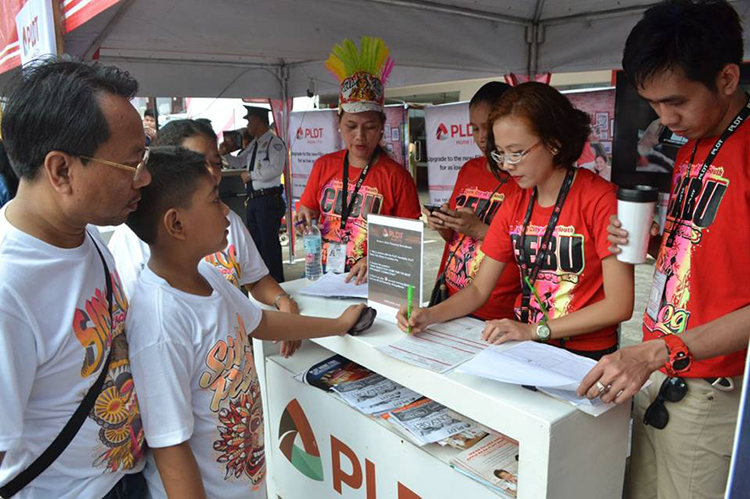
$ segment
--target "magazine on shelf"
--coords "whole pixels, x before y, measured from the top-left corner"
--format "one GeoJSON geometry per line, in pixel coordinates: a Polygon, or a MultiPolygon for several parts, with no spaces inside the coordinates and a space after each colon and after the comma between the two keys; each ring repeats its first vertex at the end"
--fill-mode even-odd
{"type": "Polygon", "coordinates": [[[459,454],[450,460],[451,466],[479,481],[512,497],[516,497],[518,472],[518,443],[506,436],[492,433],[475,445],[459,454]]]}
{"type": "Polygon", "coordinates": [[[444,406],[428,398],[423,398],[411,404],[390,412],[388,421],[395,425],[402,427],[416,444],[420,446],[444,440],[471,428],[472,424],[444,406]]]}
{"type": "Polygon", "coordinates": [[[298,374],[294,378],[302,382],[326,391],[331,391],[333,386],[335,385],[363,379],[374,374],[373,372],[354,362],[340,355],[335,355],[312,366],[304,372],[298,374]]]}
{"type": "Polygon", "coordinates": [[[377,415],[408,405],[422,397],[420,394],[376,373],[372,373],[371,375],[355,381],[339,384],[333,387],[334,391],[351,406],[366,414],[377,415]]]}

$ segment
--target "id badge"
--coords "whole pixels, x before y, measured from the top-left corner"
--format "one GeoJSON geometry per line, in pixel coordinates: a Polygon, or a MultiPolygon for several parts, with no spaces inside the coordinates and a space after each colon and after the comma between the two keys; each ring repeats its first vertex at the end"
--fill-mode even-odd
{"type": "Polygon", "coordinates": [[[346,260],[346,255],[347,243],[335,243],[331,242],[328,244],[327,267],[325,271],[340,274],[345,272],[346,260]]]}
{"type": "Polygon", "coordinates": [[[647,310],[646,308],[647,313],[652,320],[656,322],[657,320],[664,291],[668,276],[657,269],[654,274],[652,286],[648,303],[647,310]]]}

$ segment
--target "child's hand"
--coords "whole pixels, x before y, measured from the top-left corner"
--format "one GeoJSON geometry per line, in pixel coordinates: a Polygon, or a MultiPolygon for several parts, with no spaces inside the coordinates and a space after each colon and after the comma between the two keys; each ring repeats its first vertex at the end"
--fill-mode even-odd
{"type": "Polygon", "coordinates": [[[342,330],[337,334],[341,335],[345,335],[356,324],[359,319],[362,312],[367,306],[364,304],[360,304],[356,305],[351,305],[341,314],[337,320],[341,324],[342,330]]]}
{"type": "Polygon", "coordinates": [[[430,309],[428,308],[413,307],[409,320],[407,320],[407,306],[403,305],[397,313],[397,320],[398,326],[402,331],[407,332],[408,330],[408,326],[411,326],[411,333],[418,333],[424,330],[428,325],[432,323],[430,309]]]}

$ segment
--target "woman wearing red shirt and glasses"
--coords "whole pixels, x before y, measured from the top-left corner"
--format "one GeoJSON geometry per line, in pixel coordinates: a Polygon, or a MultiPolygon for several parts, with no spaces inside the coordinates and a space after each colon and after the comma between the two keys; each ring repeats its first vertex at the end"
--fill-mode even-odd
{"type": "Polygon", "coordinates": [[[442,322],[471,313],[486,301],[507,264],[515,261],[520,268],[522,292],[516,301],[516,320],[502,319],[488,322],[482,336],[493,344],[513,340],[529,340],[547,342],[596,359],[617,349],[617,325],[632,315],[634,298],[633,267],[620,261],[610,252],[606,229],[609,217],[616,212],[616,191],[614,185],[586,170],[573,167],[589,134],[590,116],[578,110],[558,91],[547,85],[532,82],[520,85],[506,92],[489,115],[490,130],[486,147],[489,164],[508,173],[522,190],[505,200],[495,216],[482,247],[485,257],[472,284],[437,306],[414,311],[409,322],[403,309],[398,316],[400,328],[419,331],[431,323],[442,322]]]}

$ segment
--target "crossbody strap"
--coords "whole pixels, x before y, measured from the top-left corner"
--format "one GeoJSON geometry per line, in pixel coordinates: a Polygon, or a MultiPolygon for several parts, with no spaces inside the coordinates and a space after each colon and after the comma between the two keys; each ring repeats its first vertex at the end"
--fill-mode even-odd
{"type": "MultiPolygon", "coordinates": [[[[95,383],[91,386],[78,407],[61,431],[51,444],[25,469],[4,486],[0,488],[0,498],[7,499],[11,497],[21,490],[42,473],[58,458],[71,442],[85,421],[101,391],[108,372],[112,353],[112,345],[111,345],[104,365],[95,383]]],[[[106,288],[110,319],[110,339],[113,323],[113,295],[111,277],[107,264],[100,249],[92,236],[87,232],[100,257],[105,274],[106,288]]]]}

